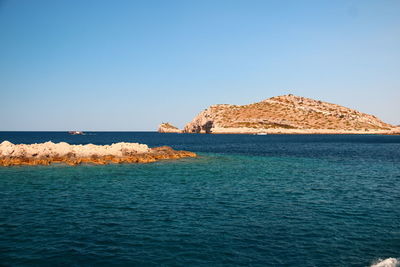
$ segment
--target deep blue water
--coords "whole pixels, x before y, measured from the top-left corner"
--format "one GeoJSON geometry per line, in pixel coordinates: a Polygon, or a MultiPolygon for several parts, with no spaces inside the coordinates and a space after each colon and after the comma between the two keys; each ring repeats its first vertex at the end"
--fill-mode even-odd
{"type": "Polygon", "coordinates": [[[278,266],[368,266],[379,258],[400,257],[400,136],[320,135],[198,135],[127,132],[97,132],[82,136],[73,136],[60,132],[0,132],[0,141],[8,140],[14,143],[57,142],[107,144],[124,141],[145,143],[151,146],[166,145],[199,153],[199,158],[160,162],[140,165],[130,164],[99,166],[84,165],[72,167],[60,165],[25,167],[0,167],[0,264],[13,265],[189,265],[218,266],[227,265],[278,266]]]}

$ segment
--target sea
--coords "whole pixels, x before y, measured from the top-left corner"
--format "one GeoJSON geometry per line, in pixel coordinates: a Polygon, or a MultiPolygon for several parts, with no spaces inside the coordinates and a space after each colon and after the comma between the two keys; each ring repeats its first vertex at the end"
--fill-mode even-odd
{"type": "Polygon", "coordinates": [[[118,142],[139,142],[153,147],[167,145],[179,150],[189,150],[197,153],[199,157],[142,164],[87,165],[71,166],[64,165],[0,167],[0,265],[7,266],[229,266],[372,266],[388,259],[398,266],[400,255],[400,136],[366,135],[220,135],[194,134],[162,134],[154,132],[88,132],[84,135],[70,135],[65,132],[0,132],[0,142],[7,140],[13,143],[67,142],[71,144],[92,144],[103,145],[118,142]]]}

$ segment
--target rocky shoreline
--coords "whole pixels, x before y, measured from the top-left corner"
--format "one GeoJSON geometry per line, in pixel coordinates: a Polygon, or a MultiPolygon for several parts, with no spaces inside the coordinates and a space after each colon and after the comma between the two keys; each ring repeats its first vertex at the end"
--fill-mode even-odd
{"type": "Polygon", "coordinates": [[[264,129],[244,128],[246,127],[240,128],[220,128],[214,127],[212,133],[213,134],[245,134],[262,135],[269,134],[286,135],[284,134],[291,135],[297,135],[295,134],[302,135],[316,134],[325,135],[334,135],[338,134],[345,135],[400,135],[400,129],[396,130],[397,129],[385,130],[344,130],[322,129],[286,129],[282,128],[272,129],[264,129]]]}
{"type": "Polygon", "coordinates": [[[102,165],[107,164],[130,163],[147,163],[169,159],[176,159],[188,157],[197,157],[195,153],[187,151],[178,151],[166,146],[150,148],[147,145],[135,143],[117,143],[110,145],[95,145],[91,144],[85,145],[71,145],[65,142],[57,143],[49,142],[37,144],[13,144],[7,141],[0,143],[0,166],[37,165],[49,165],[55,163],[60,163],[69,165],[90,164],[102,165]]]}

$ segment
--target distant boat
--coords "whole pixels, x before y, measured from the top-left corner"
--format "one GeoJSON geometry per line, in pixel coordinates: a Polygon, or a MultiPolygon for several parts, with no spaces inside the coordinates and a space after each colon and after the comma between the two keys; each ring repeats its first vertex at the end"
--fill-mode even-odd
{"type": "Polygon", "coordinates": [[[84,132],[82,131],[69,131],[68,133],[72,135],[84,135],[84,132]]]}
{"type": "Polygon", "coordinates": [[[267,133],[258,133],[255,135],[267,135],[267,133]]]}

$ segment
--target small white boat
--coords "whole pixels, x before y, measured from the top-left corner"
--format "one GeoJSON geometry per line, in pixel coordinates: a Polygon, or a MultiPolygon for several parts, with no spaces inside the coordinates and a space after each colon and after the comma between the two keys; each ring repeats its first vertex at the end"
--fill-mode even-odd
{"type": "Polygon", "coordinates": [[[267,133],[258,133],[255,135],[267,135],[267,133]]]}
{"type": "Polygon", "coordinates": [[[68,133],[72,135],[83,135],[84,134],[83,131],[69,131],[68,133]]]}

